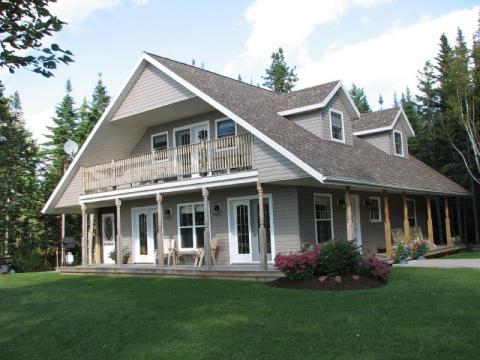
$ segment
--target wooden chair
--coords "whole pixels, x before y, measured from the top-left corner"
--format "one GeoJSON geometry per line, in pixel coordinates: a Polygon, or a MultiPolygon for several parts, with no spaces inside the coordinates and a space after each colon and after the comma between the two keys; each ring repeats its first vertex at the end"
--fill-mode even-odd
{"type": "Polygon", "coordinates": [[[211,254],[210,254],[213,266],[214,265],[216,265],[216,257],[218,246],[218,240],[216,239],[215,238],[212,242],[211,240],[210,249],[211,254]]]}
{"type": "Polygon", "coordinates": [[[405,241],[405,237],[403,231],[403,229],[399,228],[395,228],[397,229],[392,229],[391,233],[392,235],[392,240],[393,244],[398,243],[404,243],[405,241]]]}
{"type": "Polygon", "coordinates": [[[422,240],[428,240],[423,236],[422,231],[420,227],[412,227],[411,232],[411,237],[412,242],[422,240]]]}
{"type": "Polygon", "coordinates": [[[170,259],[172,258],[173,265],[176,265],[177,261],[178,252],[176,246],[176,240],[172,239],[170,239],[168,245],[167,265],[169,266],[170,264],[170,259]]]}
{"type": "Polygon", "coordinates": [[[204,249],[200,248],[195,250],[194,251],[194,266],[197,267],[201,267],[204,259],[204,249]]]}

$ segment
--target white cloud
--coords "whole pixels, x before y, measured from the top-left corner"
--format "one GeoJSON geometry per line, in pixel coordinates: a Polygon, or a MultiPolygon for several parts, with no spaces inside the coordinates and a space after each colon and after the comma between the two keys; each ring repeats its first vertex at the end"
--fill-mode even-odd
{"type": "Polygon", "coordinates": [[[53,121],[52,118],[54,114],[54,110],[49,108],[38,112],[32,113],[25,112],[24,117],[27,129],[31,132],[33,136],[37,141],[40,144],[46,141],[45,135],[47,132],[47,126],[53,125],[53,121]]]}
{"type": "Polygon", "coordinates": [[[470,39],[476,27],[479,8],[475,7],[470,9],[455,11],[440,17],[421,20],[411,26],[395,27],[379,36],[353,44],[342,46],[318,59],[312,58],[309,54],[306,43],[297,59],[298,71],[300,80],[299,87],[309,86],[336,79],[342,79],[348,84],[354,82],[365,88],[371,103],[376,103],[379,93],[383,94],[386,104],[390,105],[395,89],[399,94],[408,86],[415,92],[417,71],[422,68],[425,61],[434,57],[438,50],[439,37],[443,32],[447,35],[450,41],[454,42],[457,27],[461,25],[466,39],[470,39]]]}
{"type": "Polygon", "coordinates": [[[88,18],[97,11],[102,10],[112,9],[120,4],[122,0],[59,0],[59,1],[50,5],[51,12],[70,25],[78,25],[88,18]]]}
{"type": "Polygon", "coordinates": [[[133,2],[139,5],[145,5],[149,3],[151,1],[149,0],[133,0],[133,2]]]}
{"type": "Polygon", "coordinates": [[[366,24],[370,23],[370,18],[366,16],[364,16],[360,18],[360,20],[362,24],[366,24]]]}
{"type": "Polygon", "coordinates": [[[257,0],[246,10],[245,17],[246,22],[251,25],[252,29],[251,33],[245,44],[243,52],[239,57],[233,60],[226,66],[225,71],[230,76],[237,75],[240,65],[248,70],[268,58],[272,49],[282,46],[289,54],[296,52],[301,48],[312,34],[317,26],[338,20],[345,12],[347,8],[354,6],[370,7],[390,0],[343,0],[329,1],[307,0],[257,0]]]}

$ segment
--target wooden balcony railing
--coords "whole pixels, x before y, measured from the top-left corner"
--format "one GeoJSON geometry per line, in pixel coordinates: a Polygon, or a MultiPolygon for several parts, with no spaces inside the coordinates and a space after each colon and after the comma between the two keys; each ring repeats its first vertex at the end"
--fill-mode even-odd
{"type": "Polygon", "coordinates": [[[232,171],[244,171],[252,168],[252,141],[250,133],[231,137],[201,142],[201,143],[154,151],[144,154],[123,159],[95,165],[82,167],[82,185],[84,194],[106,191],[123,188],[141,186],[159,182],[176,180],[194,175],[207,176],[225,173],[232,171]]]}

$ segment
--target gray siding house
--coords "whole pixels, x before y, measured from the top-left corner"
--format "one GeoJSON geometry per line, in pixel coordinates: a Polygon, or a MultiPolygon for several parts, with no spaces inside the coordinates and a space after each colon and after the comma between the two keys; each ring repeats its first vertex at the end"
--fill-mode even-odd
{"type": "Polygon", "coordinates": [[[105,112],[83,145],[44,207],[43,212],[49,214],[82,214],[82,267],[113,265],[110,252],[131,252],[128,262],[130,267],[150,265],[164,267],[166,256],[173,250],[186,258],[202,249],[207,253],[215,251],[214,257],[205,256],[206,267],[242,267],[268,269],[276,254],[298,251],[305,245],[340,239],[354,240],[366,250],[391,256],[391,230],[401,228],[407,237],[413,227],[419,228],[425,236],[434,240],[431,200],[441,198],[444,219],[438,223],[445,228],[447,245],[453,245],[449,202],[470,195],[466,190],[413,157],[408,153],[408,138],[416,135],[401,107],[360,115],[340,80],[285,94],[279,94],[153,54],[144,52],[120,93],[105,112]]]}

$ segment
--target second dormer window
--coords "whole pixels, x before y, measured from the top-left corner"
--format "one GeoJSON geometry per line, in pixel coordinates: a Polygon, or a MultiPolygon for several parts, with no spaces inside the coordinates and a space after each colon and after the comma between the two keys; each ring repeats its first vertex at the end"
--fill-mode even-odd
{"type": "Polygon", "coordinates": [[[395,155],[401,156],[403,157],[404,156],[403,141],[402,137],[402,133],[398,131],[394,131],[393,133],[394,139],[395,155]]]}
{"type": "Polygon", "coordinates": [[[344,129],[343,114],[339,112],[332,110],[330,110],[330,117],[331,135],[332,139],[337,141],[344,142],[344,129]]]}

